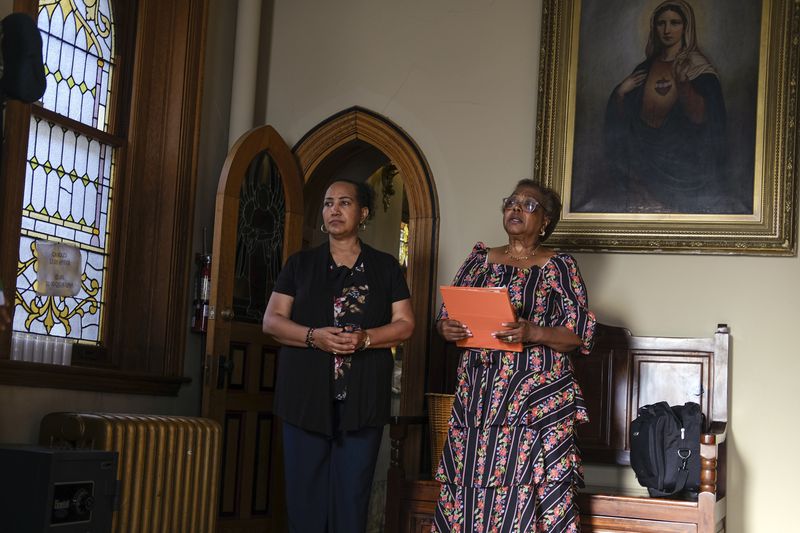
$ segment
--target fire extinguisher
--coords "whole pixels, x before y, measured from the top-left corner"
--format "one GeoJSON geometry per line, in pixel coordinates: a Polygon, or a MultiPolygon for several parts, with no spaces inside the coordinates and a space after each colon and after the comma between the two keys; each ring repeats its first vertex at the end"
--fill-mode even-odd
{"type": "Polygon", "coordinates": [[[209,311],[209,305],[211,282],[211,255],[206,253],[196,255],[196,260],[198,267],[191,328],[193,332],[204,333],[207,331],[209,311]]]}

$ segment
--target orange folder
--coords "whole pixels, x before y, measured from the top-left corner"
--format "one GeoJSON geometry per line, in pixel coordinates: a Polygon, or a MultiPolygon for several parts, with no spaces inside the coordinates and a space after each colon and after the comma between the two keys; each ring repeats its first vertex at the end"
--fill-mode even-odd
{"type": "Polygon", "coordinates": [[[491,333],[503,330],[502,322],[516,322],[516,313],[510,301],[507,287],[490,288],[472,287],[442,286],[440,288],[448,316],[466,325],[472,333],[472,337],[457,341],[457,346],[483,348],[521,352],[523,348],[522,343],[516,343],[504,342],[492,336],[491,333]]]}

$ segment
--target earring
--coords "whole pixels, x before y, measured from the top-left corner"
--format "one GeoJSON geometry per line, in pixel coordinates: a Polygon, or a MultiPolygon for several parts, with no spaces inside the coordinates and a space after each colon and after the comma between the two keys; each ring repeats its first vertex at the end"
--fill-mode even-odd
{"type": "Polygon", "coordinates": [[[544,236],[546,232],[546,228],[544,227],[542,227],[539,233],[540,236],[544,236]]]}
{"type": "Polygon", "coordinates": [[[324,223],[322,223],[320,227],[321,232],[327,234],[328,232],[328,230],[326,228],[324,223]]]}
{"type": "Polygon", "coordinates": [[[359,230],[361,231],[365,231],[366,229],[366,225],[364,221],[361,221],[359,225],[359,230]]]}

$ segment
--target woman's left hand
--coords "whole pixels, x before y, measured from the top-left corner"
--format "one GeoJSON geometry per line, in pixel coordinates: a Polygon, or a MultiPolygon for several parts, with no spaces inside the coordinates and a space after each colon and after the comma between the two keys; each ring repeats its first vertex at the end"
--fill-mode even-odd
{"type": "Polygon", "coordinates": [[[366,341],[367,334],[365,330],[357,330],[349,331],[345,330],[338,334],[338,336],[341,340],[350,344],[351,348],[350,350],[340,352],[340,354],[349,355],[363,348],[366,341]]]}
{"type": "Polygon", "coordinates": [[[502,342],[530,344],[539,342],[542,328],[526,320],[520,319],[515,322],[508,322],[500,324],[508,329],[491,333],[493,336],[502,342]]]}

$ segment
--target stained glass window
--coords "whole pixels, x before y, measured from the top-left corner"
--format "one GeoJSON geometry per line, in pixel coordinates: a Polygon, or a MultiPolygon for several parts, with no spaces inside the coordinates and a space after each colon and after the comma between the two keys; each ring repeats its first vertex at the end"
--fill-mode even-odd
{"type": "Polygon", "coordinates": [[[107,131],[108,123],[108,107],[115,54],[111,7],[108,0],[46,0],[39,3],[38,24],[43,40],[43,56],[47,81],[47,88],[42,100],[44,107],[94,128],[107,131]]]}
{"type": "Polygon", "coordinates": [[[262,152],[250,163],[241,188],[237,237],[233,307],[236,319],[241,321],[260,322],[281,267],[282,261],[285,212],[285,200],[281,178],[277,165],[267,152],[262,152]]]}
{"type": "Polygon", "coordinates": [[[400,234],[399,245],[398,260],[402,268],[407,268],[408,264],[408,252],[409,230],[407,223],[401,221],[400,226],[400,234]]]}
{"type": "Polygon", "coordinates": [[[44,0],[39,3],[38,25],[42,35],[47,89],[41,101],[42,108],[56,113],[51,120],[34,111],[30,124],[15,301],[14,330],[71,338],[80,342],[98,344],[102,341],[103,296],[108,264],[108,240],[117,143],[108,141],[111,137],[102,133],[108,130],[110,121],[111,81],[114,71],[114,26],[110,3],[106,0],[44,0]],[[37,241],[60,243],[77,248],[80,252],[80,283],[76,294],[68,296],[45,295],[37,283],[40,259],[37,254],[37,241]],[[71,119],[87,126],[72,128],[59,117],[71,119]]]}

